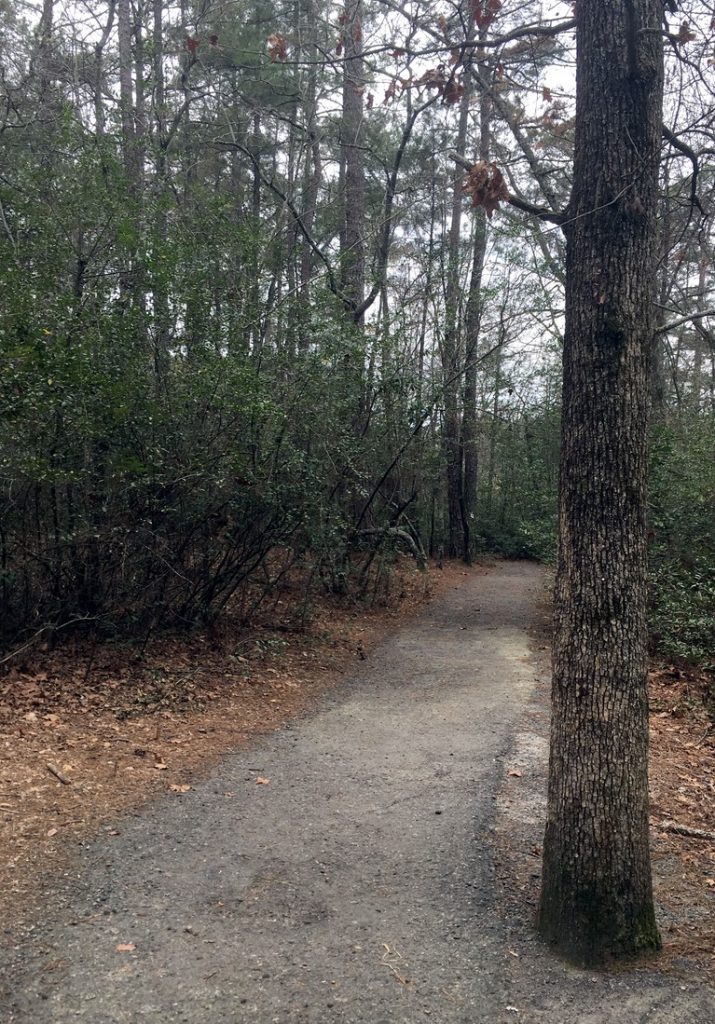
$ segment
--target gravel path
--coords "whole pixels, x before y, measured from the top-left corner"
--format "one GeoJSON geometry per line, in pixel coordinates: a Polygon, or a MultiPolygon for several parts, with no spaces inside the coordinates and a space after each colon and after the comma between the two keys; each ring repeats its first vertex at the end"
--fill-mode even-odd
{"type": "Polygon", "coordinates": [[[45,896],[43,916],[19,943],[1,955],[0,1022],[42,1024],[82,1020],[96,1024],[245,1024],[414,1024],[426,1020],[440,1024],[640,1024],[710,1024],[715,1018],[713,993],[691,981],[642,972],[599,975],[562,966],[533,938],[529,926],[501,915],[489,844],[497,793],[506,773],[505,761],[539,669],[529,650],[526,632],[543,579],[539,569],[527,563],[504,563],[487,573],[470,577],[373,654],[313,715],[234,755],[186,795],[163,799],[118,823],[118,831],[82,849],[74,870],[45,896]]]}

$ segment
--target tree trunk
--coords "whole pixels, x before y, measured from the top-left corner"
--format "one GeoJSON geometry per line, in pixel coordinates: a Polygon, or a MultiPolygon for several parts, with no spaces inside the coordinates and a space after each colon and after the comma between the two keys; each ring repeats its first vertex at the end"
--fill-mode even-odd
{"type": "Polygon", "coordinates": [[[660,942],[654,916],[648,838],[646,653],[646,579],[645,498],[648,361],[653,331],[653,288],[655,279],[657,184],[660,145],[663,71],[660,0],[605,0],[577,5],[577,93],[574,183],[566,228],[567,270],[560,506],[560,543],[557,580],[550,774],[539,931],[573,961],[592,963],[658,949],[660,942]]]}
{"type": "Polygon", "coordinates": [[[37,39],[37,46],[33,61],[38,71],[39,77],[39,97],[41,105],[47,106],[49,90],[52,84],[51,59],[51,50],[54,32],[54,0],[43,0],[41,16],[36,35],[37,39]]]}
{"type": "Polygon", "coordinates": [[[344,167],[344,183],[343,198],[344,226],[341,238],[341,262],[343,291],[358,324],[362,324],[365,313],[360,311],[364,296],[365,284],[365,214],[366,207],[363,146],[364,68],[362,34],[362,0],[347,0],[344,15],[344,50],[343,105],[341,130],[342,160],[344,167]]]}
{"type": "Polygon", "coordinates": [[[154,262],[152,293],[154,312],[154,358],[157,383],[161,385],[165,383],[169,365],[170,327],[170,315],[168,290],[162,266],[168,238],[168,225],[166,207],[166,195],[168,184],[168,173],[166,127],[166,97],[165,93],[163,0],[153,0],[153,64],[154,96],[153,101],[155,122],[154,133],[154,144],[156,175],[155,187],[154,262]]]}
{"type": "MultiPolygon", "coordinates": [[[[462,426],[460,443],[462,470],[460,507],[463,533],[462,548],[462,558],[466,564],[471,564],[473,553],[473,526],[477,496],[478,430],[477,407],[477,365],[482,307],[482,279],[488,239],[487,218],[484,208],[478,208],[475,212],[475,224],[471,273],[465,320],[465,360],[462,426]]],[[[488,94],[483,90],[479,96],[480,128],[479,161],[489,161],[491,142],[490,138],[491,104],[488,94]]],[[[483,59],[483,51],[478,51],[478,57],[483,59]]]]}
{"type": "MultiPolygon", "coordinates": [[[[442,346],[442,358],[444,398],[443,444],[446,469],[447,493],[447,557],[459,556],[462,546],[463,522],[461,505],[462,491],[462,455],[460,443],[461,424],[460,405],[461,337],[459,327],[459,309],[461,297],[460,278],[460,250],[462,209],[464,202],[463,180],[464,173],[460,165],[455,165],[452,183],[450,220],[445,297],[445,328],[442,346]]],[[[467,74],[460,106],[459,124],[455,150],[460,157],[465,156],[471,94],[471,79],[467,74]]]]}
{"type": "Polygon", "coordinates": [[[132,52],[132,16],[130,0],[117,0],[117,16],[119,59],[119,76],[123,150],[123,160],[128,189],[132,199],[136,199],[139,191],[139,170],[138,166],[133,83],[132,76],[134,58],[132,52]]]}
{"type": "MultiPolygon", "coordinates": [[[[304,117],[306,132],[303,183],[303,221],[307,234],[312,235],[317,209],[322,167],[317,119],[317,91],[318,87],[317,64],[318,57],[317,34],[317,18],[314,0],[308,0],[305,9],[307,28],[306,58],[310,63],[307,70],[304,98],[304,117]]],[[[300,260],[300,297],[305,324],[301,328],[299,347],[304,352],[309,349],[308,313],[313,267],[313,255],[308,239],[302,236],[300,260]]]]}

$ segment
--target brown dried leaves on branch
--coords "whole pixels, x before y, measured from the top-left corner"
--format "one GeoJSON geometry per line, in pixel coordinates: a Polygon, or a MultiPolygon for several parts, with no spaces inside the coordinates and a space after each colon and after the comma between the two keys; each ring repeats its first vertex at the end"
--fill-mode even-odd
{"type": "Polygon", "coordinates": [[[428,69],[417,79],[395,78],[386,92],[384,103],[388,103],[396,97],[398,87],[403,91],[409,88],[413,88],[428,90],[436,90],[446,103],[453,104],[459,102],[465,91],[465,87],[456,76],[453,70],[450,74],[445,64],[441,64],[436,67],[428,69]]]}
{"type": "Polygon", "coordinates": [[[483,207],[490,219],[495,210],[499,208],[499,202],[508,201],[509,195],[503,175],[495,163],[483,161],[476,162],[469,172],[463,187],[464,192],[470,196],[473,207],[483,207]]]}
{"type": "Polygon", "coordinates": [[[475,21],[479,29],[483,30],[489,27],[495,19],[502,5],[501,0],[472,0],[472,7],[475,21]]]}
{"type": "Polygon", "coordinates": [[[465,91],[465,87],[453,78],[451,78],[444,88],[443,94],[445,102],[450,103],[456,103],[460,101],[465,91]]]}
{"type": "Polygon", "coordinates": [[[286,37],[278,33],[274,33],[267,38],[267,51],[271,62],[282,62],[286,61],[288,56],[287,47],[287,42],[286,37]]]}
{"type": "Polygon", "coordinates": [[[681,25],[679,32],[676,38],[679,43],[684,44],[696,40],[697,36],[692,30],[688,21],[684,20],[681,25]]]}

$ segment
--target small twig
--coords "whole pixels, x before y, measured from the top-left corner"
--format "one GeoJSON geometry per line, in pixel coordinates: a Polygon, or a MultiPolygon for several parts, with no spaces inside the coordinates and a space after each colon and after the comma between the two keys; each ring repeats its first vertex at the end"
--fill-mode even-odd
{"type": "MultiPolygon", "coordinates": [[[[681,326],[686,323],[693,322],[702,319],[715,316],[715,309],[708,309],[706,310],[697,312],[682,316],[678,319],[674,321],[656,329],[655,333],[658,334],[668,333],[681,326]]],[[[659,308],[664,309],[669,308],[656,303],[659,308]]]]}
{"type": "Polygon", "coordinates": [[[384,965],[390,969],[401,984],[406,985],[409,983],[409,979],[402,976],[392,964],[386,961],[382,961],[384,965]]]}
{"type": "Polygon", "coordinates": [[[711,841],[715,841],[715,832],[693,828],[671,821],[662,821],[655,826],[661,831],[675,834],[687,837],[711,841]]]}
{"type": "Polygon", "coordinates": [[[64,785],[71,785],[71,780],[66,777],[58,768],[51,763],[47,763],[46,768],[58,781],[64,785]]]}
{"type": "Polygon", "coordinates": [[[670,129],[666,125],[662,125],[662,135],[670,144],[674,148],[687,157],[690,161],[692,166],[691,189],[690,201],[691,205],[691,217],[692,215],[692,208],[697,208],[704,219],[708,215],[701,203],[698,193],[698,178],[700,170],[700,165],[698,157],[694,150],[670,129]]]}
{"type": "Polygon", "coordinates": [[[704,742],[714,727],[711,723],[706,729],[704,733],[700,739],[695,744],[696,748],[700,747],[704,742]]]}
{"type": "Polygon", "coordinates": [[[396,968],[394,964],[390,962],[388,958],[397,958],[398,963],[408,965],[401,953],[394,947],[390,947],[387,943],[383,943],[383,947],[385,951],[382,958],[381,963],[390,969],[401,984],[405,985],[409,984],[409,979],[402,975],[396,968]]]}
{"type": "Polygon", "coordinates": [[[34,634],[20,647],[0,659],[0,665],[5,664],[21,653],[29,647],[44,633],[48,630],[52,630],[57,632],[79,622],[97,621],[98,616],[81,616],[70,620],[60,625],[49,624],[42,627],[34,634]]]}

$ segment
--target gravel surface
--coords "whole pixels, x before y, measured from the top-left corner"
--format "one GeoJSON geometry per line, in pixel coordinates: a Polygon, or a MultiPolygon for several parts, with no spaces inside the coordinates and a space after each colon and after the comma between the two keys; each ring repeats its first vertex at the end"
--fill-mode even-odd
{"type": "Polygon", "coordinates": [[[539,670],[526,633],[544,577],[528,563],[503,563],[487,573],[469,577],[381,647],[312,714],[246,750],[239,750],[192,791],[156,802],[117,823],[115,831],[79,850],[73,869],[45,895],[34,928],[6,930],[7,948],[1,953],[0,1018],[1,1024],[181,1022],[188,1024],[415,1024],[424,1020],[443,1024],[640,1024],[710,1024],[715,1018],[714,993],[688,975],[678,979],[640,970],[607,975],[578,971],[554,960],[523,923],[501,911],[490,850],[497,794],[506,777],[509,753],[539,670]]]}

